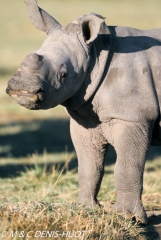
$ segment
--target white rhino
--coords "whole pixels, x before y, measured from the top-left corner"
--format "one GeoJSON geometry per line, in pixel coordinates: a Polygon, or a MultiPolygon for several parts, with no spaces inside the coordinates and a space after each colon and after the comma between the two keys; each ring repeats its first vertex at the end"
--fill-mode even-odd
{"type": "Polygon", "coordinates": [[[149,144],[161,144],[161,29],[141,31],[136,29],[125,27],[107,27],[102,16],[92,13],[79,17],[73,22],[64,27],[46,12],[37,6],[36,0],[24,0],[28,7],[31,20],[36,27],[48,34],[46,39],[41,48],[32,53],[25,58],[11,80],[8,82],[7,93],[15,99],[21,105],[29,109],[50,109],[60,104],[65,106],[71,118],[70,126],[72,139],[77,153],[78,159],[79,194],[78,201],[88,205],[98,204],[97,196],[100,186],[104,171],[104,158],[109,144],[114,146],[117,156],[114,172],[117,194],[117,202],[112,206],[113,210],[124,212],[125,216],[133,216],[142,223],[146,224],[147,218],[143,207],[141,198],[143,187],[143,175],[146,156],[149,144]]]}

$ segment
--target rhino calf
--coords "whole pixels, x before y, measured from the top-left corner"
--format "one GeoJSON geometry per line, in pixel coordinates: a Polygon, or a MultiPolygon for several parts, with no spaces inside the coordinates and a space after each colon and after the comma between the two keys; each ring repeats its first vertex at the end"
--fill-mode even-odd
{"type": "Polygon", "coordinates": [[[161,144],[161,138],[161,29],[142,31],[126,27],[107,27],[102,16],[92,13],[81,16],[71,23],[64,27],[46,12],[37,6],[36,0],[24,0],[28,8],[30,17],[33,24],[48,35],[41,48],[27,56],[23,61],[17,71],[8,83],[7,93],[17,101],[17,103],[29,109],[50,109],[60,104],[65,106],[71,118],[70,122],[71,134],[78,158],[78,170],[79,192],[78,201],[88,205],[98,204],[97,196],[104,172],[104,158],[109,144],[114,146],[117,156],[114,172],[117,194],[117,202],[111,207],[115,211],[121,211],[127,216],[133,216],[142,223],[146,224],[147,220],[141,198],[143,187],[143,176],[146,154],[150,144],[161,144]]]}

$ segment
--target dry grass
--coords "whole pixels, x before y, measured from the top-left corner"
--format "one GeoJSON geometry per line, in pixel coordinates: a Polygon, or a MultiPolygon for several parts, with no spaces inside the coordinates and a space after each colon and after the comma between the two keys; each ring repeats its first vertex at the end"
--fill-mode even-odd
{"type": "Polygon", "coordinates": [[[118,239],[138,239],[139,234],[144,231],[141,228],[137,230],[136,226],[131,223],[124,220],[116,215],[110,215],[106,213],[102,210],[97,208],[85,208],[82,206],[78,206],[75,204],[62,204],[61,206],[54,204],[43,203],[37,202],[31,202],[29,203],[20,203],[16,206],[11,205],[3,206],[0,211],[1,218],[3,221],[3,227],[1,224],[0,229],[1,232],[7,231],[7,235],[6,240],[12,239],[10,236],[17,231],[16,238],[13,239],[18,239],[22,232],[26,235],[30,233],[30,238],[22,238],[25,239],[34,239],[36,235],[40,236],[38,232],[41,231],[41,235],[44,230],[45,232],[45,239],[51,239],[48,234],[54,234],[56,237],[56,230],[60,235],[55,239],[77,239],[70,236],[80,236],[80,232],[84,239],[101,239],[99,240],[107,239],[111,240],[118,239]],[[60,236],[62,233],[64,237],[60,236]]]}
{"type": "MultiPolygon", "coordinates": [[[[3,196],[1,196],[0,221],[1,221],[0,228],[0,233],[4,233],[7,232],[6,240],[11,239],[13,233],[17,236],[13,239],[19,239],[19,235],[24,232],[26,236],[24,239],[34,239],[36,234],[39,235],[38,231],[45,231],[52,232],[57,231],[61,234],[66,232],[71,235],[77,232],[81,232],[85,231],[83,239],[138,239],[139,236],[144,234],[145,230],[132,223],[131,221],[127,221],[115,214],[108,213],[103,210],[103,208],[98,208],[94,207],[88,208],[74,203],[78,192],[77,187],[76,172],[67,171],[64,175],[62,170],[56,172],[54,168],[51,173],[47,173],[45,169],[35,166],[35,168],[22,173],[19,177],[12,179],[6,179],[5,189],[0,183],[2,193],[3,190],[3,196]],[[33,237],[27,238],[27,237],[28,232],[33,237]]],[[[70,237],[60,236],[56,239],[71,239],[70,237]]],[[[47,234],[45,239],[50,239],[47,234]]],[[[114,186],[108,186],[112,188],[114,186]]]]}
{"type": "MultiPolygon", "coordinates": [[[[77,183],[77,170],[68,171],[66,163],[59,171],[53,167],[47,169],[45,163],[43,167],[42,167],[35,163],[35,168],[27,169],[18,176],[13,178],[0,179],[0,192],[3,193],[0,197],[0,222],[0,233],[8,232],[6,240],[14,238],[10,237],[14,233],[16,237],[13,239],[19,239],[19,235],[23,233],[27,236],[21,239],[35,239],[34,235],[44,234],[44,239],[51,239],[48,234],[57,234],[53,232],[59,231],[60,234],[64,234],[64,238],[60,235],[57,239],[72,239],[69,237],[65,237],[65,234],[73,234],[81,230],[81,234],[85,231],[83,239],[140,239],[154,239],[155,233],[146,228],[139,226],[131,221],[126,221],[120,216],[106,212],[105,212],[103,208],[88,208],[75,203],[78,194],[77,183]],[[28,233],[33,237],[27,238],[28,233]]],[[[153,165],[155,171],[153,172],[151,168],[151,163],[147,162],[145,172],[143,201],[146,209],[160,209],[161,203],[160,184],[160,179],[155,176],[160,174],[161,164],[160,159],[156,159],[153,165]],[[153,177],[148,175],[149,171],[154,173],[153,177]]],[[[115,166],[111,165],[105,168],[109,175],[105,174],[98,198],[103,202],[107,201],[114,202],[116,199],[116,194],[114,184],[113,167],[115,166]]]]}

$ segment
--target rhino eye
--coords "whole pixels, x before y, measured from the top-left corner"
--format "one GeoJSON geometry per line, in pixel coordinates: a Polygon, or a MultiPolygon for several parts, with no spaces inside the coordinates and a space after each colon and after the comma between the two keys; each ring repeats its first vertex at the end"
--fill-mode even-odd
{"type": "Polygon", "coordinates": [[[60,74],[61,78],[66,78],[68,74],[66,73],[68,72],[61,72],[60,74]]]}
{"type": "Polygon", "coordinates": [[[65,79],[68,75],[67,66],[63,64],[63,65],[60,66],[59,73],[59,78],[61,79],[65,79]]]}

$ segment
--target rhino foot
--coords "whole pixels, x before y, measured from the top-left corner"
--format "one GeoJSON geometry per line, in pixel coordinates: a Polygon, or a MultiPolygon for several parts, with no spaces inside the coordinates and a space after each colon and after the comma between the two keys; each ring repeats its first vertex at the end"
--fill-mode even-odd
{"type": "Polygon", "coordinates": [[[105,212],[106,211],[112,213],[117,213],[117,214],[122,216],[126,219],[124,220],[133,220],[138,223],[140,224],[147,225],[147,216],[145,212],[143,207],[141,206],[140,210],[139,208],[135,209],[135,211],[130,211],[130,209],[128,209],[123,206],[120,205],[122,204],[114,203],[116,204],[111,204],[108,202],[107,201],[104,205],[105,212]]]}
{"type": "Polygon", "coordinates": [[[77,201],[77,202],[82,204],[86,206],[100,206],[100,204],[97,199],[85,198],[83,198],[83,199],[79,197],[77,201]]]}

